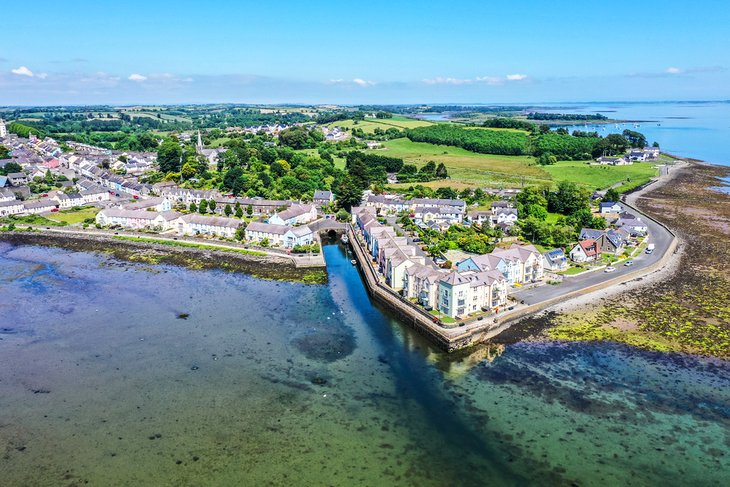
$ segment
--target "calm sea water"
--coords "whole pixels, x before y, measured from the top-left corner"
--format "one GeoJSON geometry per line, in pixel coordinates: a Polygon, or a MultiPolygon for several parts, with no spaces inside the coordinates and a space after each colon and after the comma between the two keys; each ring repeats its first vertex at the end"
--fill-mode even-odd
{"type": "MultiPolygon", "coordinates": [[[[582,124],[568,127],[571,131],[575,129],[597,131],[602,135],[621,132],[625,129],[635,130],[643,133],[650,143],[657,141],[664,151],[685,157],[690,157],[721,165],[730,165],[730,101],[723,102],[661,102],[571,103],[532,105],[545,107],[542,111],[552,113],[571,113],[588,114],[601,113],[612,119],[646,121],[639,123],[637,128],[633,123],[613,125],[582,124]]],[[[440,121],[447,119],[447,114],[436,113],[423,116],[429,120],[440,121]]]]}
{"type": "Polygon", "coordinates": [[[371,302],[356,271],[339,245],[325,246],[330,284],[317,286],[256,280],[245,275],[118,262],[102,255],[36,247],[0,246],[0,484],[23,485],[374,485],[726,485],[730,462],[730,364],[714,360],[643,352],[611,344],[523,343],[507,347],[500,357],[486,349],[465,357],[450,357],[440,353],[371,302]]]}
{"type": "MultiPolygon", "coordinates": [[[[585,113],[601,113],[612,119],[627,120],[645,120],[645,122],[623,124],[616,128],[613,124],[606,127],[588,124],[589,130],[597,130],[601,135],[628,129],[638,131],[644,134],[650,143],[657,141],[664,151],[682,156],[700,159],[710,163],[730,166],[730,101],[724,102],[676,102],[654,103],[611,103],[571,104],[563,105],[568,109],[546,110],[554,112],[585,113]]],[[[586,130],[585,124],[570,127],[570,130],[577,129],[586,130]]]]}

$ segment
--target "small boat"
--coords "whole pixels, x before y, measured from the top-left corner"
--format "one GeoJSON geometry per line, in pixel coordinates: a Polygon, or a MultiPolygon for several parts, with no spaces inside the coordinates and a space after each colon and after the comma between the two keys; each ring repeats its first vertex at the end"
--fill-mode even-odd
{"type": "Polygon", "coordinates": [[[348,235],[344,234],[343,235],[341,238],[341,240],[343,244],[347,244],[349,241],[348,235]]]}
{"type": "Polygon", "coordinates": [[[357,263],[358,262],[354,259],[352,259],[351,262],[352,265],[356,265],[357,263]]]}

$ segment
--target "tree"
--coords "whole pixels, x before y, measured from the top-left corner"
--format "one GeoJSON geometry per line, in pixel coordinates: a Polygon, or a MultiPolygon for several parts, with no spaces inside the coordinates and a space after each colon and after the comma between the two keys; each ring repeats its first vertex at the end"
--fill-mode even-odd
{"type": "Polygon", "coordinates": [[[233,211],[230,205],[231,204],[226,204],[224,208],[224,213],[226,217],[230,217],[233,213],[233,211]]]}
{"type": "Polygon", "coordinates": [[[235,233],[235,238],[240,241],[244,240],[245,238],[245,225],[240,225],[237,229],[235,233]]]}
{"type": "Polygon", "coordinates": [[[246,211],[246,213],[249,217],[253,215],[253,205],[249,203],[247,206],[246,211]]]}
{"type": "Polygon", "coordinates": [[[548,152],[545,152],[538,157],[537,161],[539,165],[553,165],[557,163],[557,158],[552,154],[548,152]]]}
{"type": "Polygon", "coordinates": [[[239,202],[236,202],[235,209],[235,214],[236,218],[240,218],[239,219],[243,217],[243,211],[241,206],[239,202]]]}
{"type": "Polygon", "coordinates": [[[336,219],[341,222],[345,222],[349,221],[350,217],[350,214],[343,208],[341,208],[336,214],[336,219]]]}
{"type": "Polygon", "coordinates": [[[10,162],[1,167],[0,168],[0,175],[6,175],[10,173],[17,173],[22,172],[22,167],[18,164],[14,162],[10,162]]]}
{"type": "Polygon", "coordinates": [[[197,174],[197,170],[196,169],[190,162],[186,162],[183,166],[181,170],[181,177],[185,180],[190,179],[196,175],[197,174]]]}
{"type": "Polygon", "coordinates": [[[191,202],[189,206],[189,211],[192,212],[197,212],[197,207],[195,203],[196,202],[191,202]]]}
{"type": "Polygon", "coordinates": [[[615,188],[611,188],[606,191],[606,192],[603,198],[602,199],[603,202],[616,202],[620,200],[620,196],[618,192],[615,188]]]}
{"type": "Polygon", "coordinates": [[[211,212],[215,212],[217,205],[215,201],[216,200],[211,199],[208,203],[208,207],[211,212]]]}
{"type": "Polygon", "coordinates": [[[438,198],[449,199],[457,199],[458,195],[456,191],[448,187],[441,187],[436,190],[436,194],[438,198]]]}
{"type": "Polygon", "coordinates": [[[430,174],[434,174],[436,170],[436,165],[434,161],[429,161],[421,168],[419,172],[422,173],[430,174]]]}
{"type": "Polygon", "coordinates": [[[639,132],[634,131],[627,129],[625,129],[622,134],[629,142],[632,147],[643,148],[647,146],[647,141],[644,135],[639,132]]]}
{"type": "Polygon", "coordinates": [[[199,213],[203,214],[207,213],[208,203],[206,199],[201,199],[198,208],[199,213]]]}
{"type": "Polygon", "coordinates": [[[448,172],[443,162],[437,166],[435,173],[435,176],[440,179],[446,179],[448,176],[448,172]]]}
{"type": "Polygon", "coordinates": [[[268,247],[270,244],[268,237],[264,237],[259,243],[260,246],[263,247],[268,247]]]}
{"type": "Polygon", "coordinates": [[[338,187],[336,193],[339,206],[349,211],[352,207],[360,204],[363,196],[363,188],[360,186],[359,181],[355,180],[352,175],[348,174],[343,178],[338,187]]]}
{"type": "Polygon", "coordinates": [[[159,146],[157,153],[157,161],[161,172],[166,173],[179,171],[181,167],[182,156],[183,152],[178,142],[172,140],[168,140],[159,146]]]}

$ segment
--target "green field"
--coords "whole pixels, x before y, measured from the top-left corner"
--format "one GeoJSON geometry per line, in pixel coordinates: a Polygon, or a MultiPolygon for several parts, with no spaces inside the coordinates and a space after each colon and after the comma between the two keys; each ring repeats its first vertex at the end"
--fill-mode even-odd
{"type": "Polygon", "coordinates": [[[99,208],[93,207],[87,207],[79,210],[66,210],[55,213],[49,213],[46,217],[51,220],[61,223],[64,223],[70,225],[80,223],[89,218],[93,219],[100,210],[99,208]]]}
{"type": "Polygon", "coordinates": [[[344,128],[360,128],[366,133],[373,133],[377,127],[385,131],[390,128],[407,129],[432,125],[431,122],[394,115],[391,119],[368,119],[359,121],[351,120],[343,120],[330,123],[324,125],[333,126],[338,126],[344,128]]]}
{"type": "Polygon", "coordinates": [[[652,178],[659,174],[653,162],[637,163],[626,166],[609,166],[593,165],[580,161],[560,161],[557,164],[543,167],[556,181],[566,180],[574,182],[585,186],[592,190],[605,189],[621,183],[617,189],[621,192],[648,182],[652,178]]]}
{"type": "MultiPolygon", "coordinates": [[[[449,186],[458,188],[497,185],[505,183],[516,184],[535,182],[540,183],[549,182],[551,178],[541,167],[534,165],[533,158],[526,156],[507,156],[483,154],[479,154],[455,147],[434,145],[427,143],[413,142],[405,138],[383,142],[383,148],[366,151],[386,156],[402,158],[407,163],[414,164],[419,167],[432,160],[437,163],[444,162],[449,172],[450,179],[425,183],[424,186],[435,187],[449,186]]],[[[411,186],[411,182],[394,186],[411,186]]]]}
{"type": "MultiPolygon", "coordinates": [[[[582,161],[562,161],[550,166],[537,166],[531,156],[511,156],[480,154],[456,147],[417,142],[413,142],[405,138],[382,142],[382,148],[365,151],[382,155],[401,158],[407,163],[414,164],[419,167],[432,160],[437,163],[444,162],[449,172],[449,179],[424,183],[424,186],[435,188],[447,186],[459,189],[470,187],[497,187],[506,185],[539,184],[568,180],[584,186],[591,190],[606,189],[615,185],[618,191],[622,192],[645,183],[659,173],[654,163],[637,163],[627,166],[608,166],[592,165],[582,161]]],[[[395,188],[412,186],[411,182],[391,186],[395,188]]]]}

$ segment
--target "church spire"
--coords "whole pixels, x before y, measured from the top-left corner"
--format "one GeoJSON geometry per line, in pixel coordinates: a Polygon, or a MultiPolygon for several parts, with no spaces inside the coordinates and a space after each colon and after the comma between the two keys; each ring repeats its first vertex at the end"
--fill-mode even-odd
{"type": "Polygon", "coordinates": [[[203,149],[202,137],[201,136],[200,130],[198,130],[198,134],[197,139],[196,149],[198,153],[201,153],[203,149]]]}

